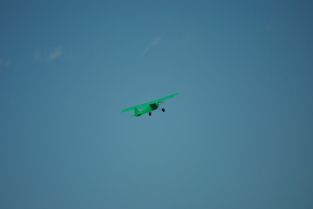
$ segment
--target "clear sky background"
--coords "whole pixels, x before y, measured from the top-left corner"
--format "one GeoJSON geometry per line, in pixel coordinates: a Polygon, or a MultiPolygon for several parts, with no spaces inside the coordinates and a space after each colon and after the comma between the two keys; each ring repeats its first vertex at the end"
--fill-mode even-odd
{"type": "Polygon", "coordinates": [[[313,208],[313,1],[225,1],[0,1],[0,209],[106,208],[128,209],[161,208],[261,208],[313,208]],[[152,116],[128,117],[134,113],[121,113],[122,109],[172,94],[177,92],[181,93],[177,97],[167,100],[164,105],[166,112],[154,111],[152,116]]]}

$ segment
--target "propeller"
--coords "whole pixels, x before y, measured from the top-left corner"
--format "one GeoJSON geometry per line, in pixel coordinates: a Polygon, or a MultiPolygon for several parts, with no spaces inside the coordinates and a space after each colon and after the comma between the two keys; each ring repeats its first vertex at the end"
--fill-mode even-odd
{"type": "Polygon", "coordinates": [[[160,101],[157,103],[162,104],[166,103],[164,102],[166,101],[160,101]]]}
{"type": "MultiPolygon", "coordinates": [[[[164,99],[163,101],[159,101],[158,104],[160,105],[165,103],[164,99]]],[[[157,110],[162,111],[162,108],[158,107],[157,110]]]]}

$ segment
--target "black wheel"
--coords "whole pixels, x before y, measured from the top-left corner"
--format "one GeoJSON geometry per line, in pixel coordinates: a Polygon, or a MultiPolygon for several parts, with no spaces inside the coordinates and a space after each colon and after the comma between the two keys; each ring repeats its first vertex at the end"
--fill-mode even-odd
{"type": "Polygon", "coordinates": [[[151,116],[151,112],[149,112],[149,116],[151,116]]]}
{"type": "Polygon", "coordinates": [[[165,108],[162,108],[162,111],[165,112],[165,108]]]}

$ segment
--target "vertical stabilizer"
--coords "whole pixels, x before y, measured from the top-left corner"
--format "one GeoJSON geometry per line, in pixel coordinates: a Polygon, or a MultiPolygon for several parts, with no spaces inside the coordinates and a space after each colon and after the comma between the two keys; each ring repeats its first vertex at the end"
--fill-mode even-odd
{"type": "Polygon", "coordinates": [[[140,113],[137,107],[134,108],[134,114],[135,112],[134,116],[140,116],[140,113]]]}

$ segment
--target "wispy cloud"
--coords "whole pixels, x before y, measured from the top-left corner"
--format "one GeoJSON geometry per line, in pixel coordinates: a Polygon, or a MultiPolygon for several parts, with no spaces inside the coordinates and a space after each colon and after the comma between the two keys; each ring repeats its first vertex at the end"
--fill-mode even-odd
{"type": "Polygon", "coordinates": [[[50,52],[49,56],[48,57],[48,58],[50,61],[55,59],[59,57],[64,53],[63,48],[63,47],[59,45],[60,46],[58,46],[50,52]]]}
{"type": "Polygon", "coordinates": [[[145,49],[143,54],[145,54],[154,47],[160,43],[163,37],[163,35],[162,35],[158,37],[157,37],[152,40],[152,43],[151,41],[145,49]]]}
{"type": "Polygon", "coordinates": [[[263,26],[262,27],[261,29],[264,30],[270,30],[274,27],[273,24],[274,26],[274,22],[272,19],[271,21],[263,26]]]}
{"type": "Polygon", "coordinates": [[[37,50],[34,54],[34,59],[37,61],[42,60],[42,56],[41,52],[37,49],[37,50]]]}
{"type": "Polygon", "coordinates": [[[10,61],[4,60],[1,58],[0,59],[0,67],[7,67],[12,63],[10,61]]]}
{"type": "Polygon", "coordinates": [[[38,61],[52,61],[60,57],[64,54],[64,47],[60,45],[59,45],[56,47],[48,53],[45,53],[43,52],[39,49],[38,48],[34,54],[34,59],[38,61]]]}
{"type": "Polygon", "coordinates": [[[187,31],[183,34],[182,35],[180,39],[178,39],[179,44],[180,43],[184,43],[196,40],[202,32],[202,29],[198,29],[191,31],[187,31]]]}

